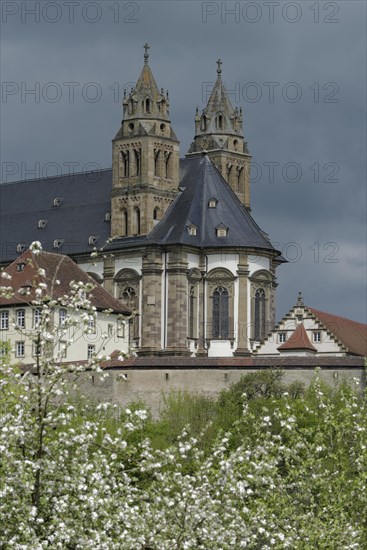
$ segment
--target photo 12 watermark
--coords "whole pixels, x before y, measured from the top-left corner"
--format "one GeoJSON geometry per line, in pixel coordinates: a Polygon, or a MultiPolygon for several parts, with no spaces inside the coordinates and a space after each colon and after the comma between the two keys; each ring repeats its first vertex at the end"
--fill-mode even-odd
{"type": "Polygon", "coordinates": [[[317,1],[287,2],[281,1],[244,1],[216,2],[208,1],[201,3],[201,17],[202,23],[218,22],[230,24],[251,24],[263,22],[271,24],[281,22],[287,24],[294,24],[304,20],[310,21],[316,24],[335,24],[340,22],[340,6],[338,2],[330,1],[321,2],[317,1]]]}
{"type": "Polygon", "coordinates": [[[117,1],[112,2],[106,1],[75,1],[71,0],[59,1],[34,1],[30,0],[24,1],[9,1],[5,0],[0,3],[0,20],[1,24],[5,24],[13,22],[19,22],[23,24],[45,23],[48,24],[83,22],[87,24],[96,24],[103,20],[113,23],[132,24],[140,23],[140,17],[141,3],[133,1],[117,1]]]}
{"type": "Polygon", "coordinates": [[[127,92],[135,88],[136,82],[126,82],[122,84],[115,82],[111,84],[92,81],[87,82],[69,81],[60,82],[52,81],[47,82],[31,81],[3,81],[1,84],[1,103],[5,104],[14,102],[40,104],[41,103],[53,104],[63,102],[69,104],[73,104],[77,102],[84,102],[92,104],[97,103],[106,98],[114,103],[121,103],[123,98],[127,92]]]}
{"type": "MultiPolygon", "coordinates": [[[[316,81],[307,83],[301,83],[293,81],[286,82],[272,81],[255,82],[257,81],[241,82],[236,82],[230,83],[223,83],[229,97],[234,104],[238,104],[243,102],[252,103],[264,102],[273,103],[283,102],[288,103],[296,103],[302,100],[307,100],[316,103],[332,104],[339,103],[339,97],[340,87],[337,82],[320,82],[316,81]]],[[[211,82],[202,82],[202,99],[203,103],[207,103],[215,84],[212,80],[211,82]]]]}
{"type": "Polygon", "coordinates": [[[103,169],[99,164],[94,161],[88,162],[83,164],[77,161],[65,161],[61,163],[54,161],[43,163],[39,161],[28,162],[5,161],[1,163],[1,179],[2,183],[8,183],[12,181],[36,180],[48,178],[52,179],[58,177],[65,175],[72,179],[79,173],[83,173],[86,181],[93,183],[98,182],[102,176],[102,173],[107,169],[103,169]]]}

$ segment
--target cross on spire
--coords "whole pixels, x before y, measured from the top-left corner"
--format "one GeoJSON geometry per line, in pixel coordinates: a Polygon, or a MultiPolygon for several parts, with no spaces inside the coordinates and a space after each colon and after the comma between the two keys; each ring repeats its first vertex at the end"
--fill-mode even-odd
{"type": "Polygon", "coordinates": [[[222,72],[221,65],[222,65],[222,61],[219,59],[218,58],[217,62],[216,62],[218,66],[217,71],[218,76],[220,76],[222,72]]]}
{"type": "Polygon", "coordinates": [[[144,56],[145,63],[148,64],[149,55],[148,50],[150,49],[150,45],[149,47],[148,43],[145,43],[144,48],[145,51],[144,56]]]}

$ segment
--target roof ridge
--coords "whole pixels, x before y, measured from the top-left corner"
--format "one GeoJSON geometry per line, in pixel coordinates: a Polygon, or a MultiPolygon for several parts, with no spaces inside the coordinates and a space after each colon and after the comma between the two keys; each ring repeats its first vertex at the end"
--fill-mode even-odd
{"type": "Polygon", "coordinates": [[[326,315],[330,317],[333,317],[337,319],[341,319],[349,322],[355,324],[365,327],[367,326],[367,324],[356,321],[343,316],[338,315],[322,311],[317,309],[310,306],[306,306],[308,310],[310,310],[317,318],[317,313],[320,313],[326,315]]]}
{"type": "Polygon", "coordinates": [[[47,180],[67,177],[71,177],[84,174],[93,174],[97,173],[102,172],[112,171],[112,167],[108,168],[102,168],[94,170],[84,170],[70,173],[34,178],[20,180],[16,180],[8,182],[0,182],[0,188],[2,186],[15,184],[33,182],[37,181],[38,182],[47,180]]]}

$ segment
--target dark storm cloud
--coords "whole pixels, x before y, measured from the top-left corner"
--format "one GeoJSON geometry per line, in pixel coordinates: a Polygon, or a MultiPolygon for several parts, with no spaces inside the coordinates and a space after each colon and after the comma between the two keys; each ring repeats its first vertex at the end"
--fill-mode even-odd
{"type": "Polygon", "coordinates": [[[294,303],[299,289],[303,290],[307,304],[364,322],[366,313],[365,303],[366,271],[365,263],[366,187],[365,142],[366,125],[364,108],[365,86],[365,3],[359,2],[227,2],[107,2],[59,2],[57,8],[50,2],[2,2],[1,70],[2,88],[1,162],[17,168],[17,173],[7,175],[7,179],[19,179],[46,166],[52,174],[51,162],[65,170],[69,162],[78,162],[80,169],[92,162],[104,168],[111,165],[111,141],[118,128],[122,117],[121,100],[124,86],[131,86],[140,73],[144,41],[151,43],[150,63],[159,86],[170,89],[172,127],[181,141],[181,155],[185,155],[193,136],[193,119],[196,105],[203,109],[208,90],[216,77],[216,58],[223,59],[223,75],[233,103],[244,108],[245,134],[254,162],[252,190],[253,215],[260,225],[288,256],[290,262],[278,269],[278,318],[294,303]],[[28,10],[41,9],[39,23],[28,10]],[[27,93],[33,87],[39,100],[27,93]]]}

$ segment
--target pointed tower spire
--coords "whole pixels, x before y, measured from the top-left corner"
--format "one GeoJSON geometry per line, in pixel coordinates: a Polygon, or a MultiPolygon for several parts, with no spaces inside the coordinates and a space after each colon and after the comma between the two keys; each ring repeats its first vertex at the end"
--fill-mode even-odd
{"type": "Polygon", "coordinates": [[[242,110],[233,107],[222,78],[222,59],[217,59],[217,77],[206,106],[203,110],[200,117],[196,112],[195,119],[195,136],[187,156],[199,154],[205,149],[229,184],[246,207],[250,208],[249,168],[250,156],[247,149],[247,143],[243,140],[242,125],[242,110]]]}
{"type": "Polygon", "coordinates": [[[179,143],[171,126],[169,115],[169,99],[163,88],[158,88],[149,64],[149,46],[147,42],[144,46],[144,63],[138,81],[129,93],[124,94],[123,103],[123,118],[120,128],[113,141],[113,187],[111,201],[111,235],[123,237],[148,234],[157,222],[164,214],[177,192],[179,180],[179,143]]]}

